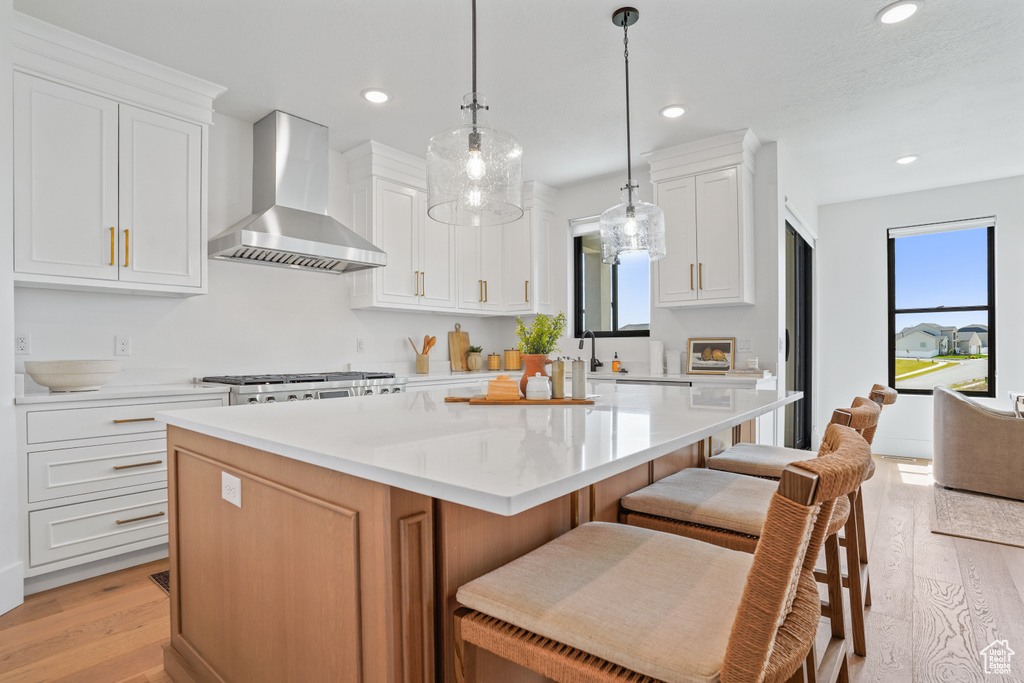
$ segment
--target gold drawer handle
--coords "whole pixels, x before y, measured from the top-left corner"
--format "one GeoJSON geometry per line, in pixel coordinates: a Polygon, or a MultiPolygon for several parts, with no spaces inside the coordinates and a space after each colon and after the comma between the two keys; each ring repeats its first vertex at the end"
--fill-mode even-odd
{"type": "Polygon", "coordinates": [[[525,303],[529,303],[529,282],[527,279],[525,282],[524,289],[525,303]]]}
{"type": "Polygon", "coordinates": [[[110,261],[109,265],[112,266],[116,265],[116,227],[110,227],[110,261]]]}
{"type": "Polygon", "coordinates": [[[128,519],[124,520],[116,520],[116,524],[120,525],[163,516],[166,513],[162,511],[157,513],[128,519]]]}
{"type": "Polygon", "coordinates": [[[117,424],[138,422],[155,421],[155,417],[147,417],[143,418],[117,419],[113,419],[113,423],[117,424]]]}
{"type": "Polygon", "coordinates": [[[125,250],[125,258],[124,267],[128,268],[129,264],[129,230],[125,228],[124,232],[125,250]]]}
{"type": "Polygon", "coordinates": [[[153,461],[133,464],[125,465],[120,465],[112,467],[115,470],[120,470],[140,467],[154,465],[162,464],[163,460],[153,461]]]}

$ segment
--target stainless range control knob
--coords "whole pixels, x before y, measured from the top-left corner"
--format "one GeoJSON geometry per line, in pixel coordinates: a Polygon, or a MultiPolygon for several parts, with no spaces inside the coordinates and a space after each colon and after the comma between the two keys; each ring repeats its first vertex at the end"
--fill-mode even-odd
{"type": "Polygon", "coordinates": [[[391,393],[395,394],[400,393],[401,393],[402,389],[399,387],[394,387],[393,389],[392,387],[391,393]]]}
{"type": "Polygon", "coordinates": [[[264,403],[275,403],[277,402],[275,397],[271,396],[265,399],[264,403]]]}
{"type": "Polygon", "coordinates": [[[372,395],[374,392],[374,390],[370,388],[366,389],[364,396],[365,395],[372,395]]]}
{"type": "Polygon", "coordinates": [[[388,394],[389,392],[390,391],[386,388],[382,388],[380,391],[380,393],[384,394],[388,394]]]}
{"type": "Polygon", "coordinates": [[[311,394],[305,394],[302,400],[306,401],[307,400],[314,400],[314,396],[311,394]]]}
{"type": "Polygon", "coordinates": [[[252,397],[247,400],[247,404],[258,404],[259,402],[258,398],[254,397],[252,397]]]}
{"type": "Polygon", "coordinates": [[[295,395],[291,395],[287,398],[288,402],[299,401],[300,399],[295,395]]]}

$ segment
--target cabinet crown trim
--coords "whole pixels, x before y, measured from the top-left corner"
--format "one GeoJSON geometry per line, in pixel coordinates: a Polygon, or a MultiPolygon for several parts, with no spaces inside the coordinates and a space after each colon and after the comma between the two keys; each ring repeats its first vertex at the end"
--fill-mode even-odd
{"type": "Polygon", "coordinates": [[[651,182],[656,182],[708,172],[734,166],[743,166],[751,173],[755,173],[755,157],[762,144],[749,128],[717,136],[661,149],[643,154],[651,166],[651,182]]]}
{"type": "Polygon", "coordinates": [[[524,209],[530,209],[535,208],[548,211],[553,211],[554,201],[558,191],[556,189],[537,181],[530,181],[523,184],[523,197],[524,209]]]}
{"type": "Polygon", "coordinates": [[[370,140],[343,153],[348,165],[348,181],[352,184],[374,177],[382,178],[414,187],[422,190],[426,190],[426,160],[372,140],[370,140]]]}
{"type": "Polygon", "coordinates": [[[189,75],[61,28],[16,11],[13,15],[13,61],[17,70],[83,89],[124,102],[160,111],[204,124],[212,124],[213,100],[227,90],[223,86],[189,75]]]}

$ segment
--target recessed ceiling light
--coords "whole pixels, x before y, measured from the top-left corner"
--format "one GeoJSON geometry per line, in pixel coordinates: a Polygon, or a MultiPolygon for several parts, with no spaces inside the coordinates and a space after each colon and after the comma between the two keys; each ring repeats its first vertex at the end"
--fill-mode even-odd
{"type": "Polygon", "coordinates": [[[919,158],[918,155],[907,155],[898,158],[895,160],[897,164],[903,165],[907,165],[913,163],[919,158]]]}
{"type": "Polygon", "coordinates": [[[880,11],[875,17],[883,24],[893,24],[901,22],[907,19],[917,12],[921,4],[920,0],[901,0],[887,6],[880,11]]]}
{"type": "Polygon", "coordinates": [[[682,116],[685,112],[685,108],[680,105],[669,105],[660,110],[661,115],[667,118],[676,118],[682,116]]]}
{"type": "Polygon", "coordinates": [[[378,104],[388,102],[391,98],[391,94],[386,91],[379,89],[367,89],[362,92],[363,97],[370,102],[378,104]]]}

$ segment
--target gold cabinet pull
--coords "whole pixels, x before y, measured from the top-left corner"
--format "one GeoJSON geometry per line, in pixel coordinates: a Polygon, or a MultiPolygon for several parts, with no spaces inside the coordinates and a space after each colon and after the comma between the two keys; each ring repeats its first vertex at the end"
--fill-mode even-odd
{"type": "Polygon", "coordinates": [[[484,300],[483,289],[483,280],[478,280],[479,287],[480,291],[479,296],[479,302],[483,302],[484,300]]]}
{"type": "Polygon", "coordinates": [[[529,304],[529,282],[527,279],[525,282],[524,290],[525,302],[529,304]]]}
{"type": "Polygon", "coordinates": [[[121,465],[113,466],[113,470],[120,470],[140,467],[154,465],[162,464],[163,460],[156,460],[147,462],[125,465],[121,465]]]}
{"type": "Polygon", "coordinates": [[[421,271],[422,285],[422,291],[421,296],[425,296],[425,271],[421,271]]]}
{"type": "Polygon", "coordinates": [[[144,520],[164,516],[166,512],[160,511],[160,512],[151,514],[128,519],[124,520],[116,520],[116,524],[120,525],[144,520]]]}
{"type": "Polygon", "coordinates": [[[125,258],[124,267],[128,268],[129,264],[129,230],[124,228],[124,236],[125,258]]]}
{"type": "Polygon", "coordinates": [[[690,263],[690,280],[691,292],[694,288],[694,264],[690,263]]]}
{"type": "Polygon", "coordinates": [[[484,280],[483,282],[484,286],[484,300],[485,304],[489,300],[488,293],[488,281],[484,280]]]}
{"type": "Polygon", "coordinates": [[[116,227],[111,226],[110,229],[110,266],[116,265],[116,227]]]}
{"type": "Polygon", "coordinates": [[[142,418],[115,419],[113,421],[114,424],[130,423],[139,422],[154,421],[156,417],[146,417],[142,418]]]}
{"type": "Polygon", "coordinates": [[[702,270],[703,264],[701,263],[699,264],[698,265],[698,283],[699,289],[703,290],[702,275],[702,270]]]}
{"type": "Polygon", "coordinates": [[[420,281],[419,277],[420,271],[416,270],[418,271],[414,271],[415,275],[415,285],[416,289],[415,296],[419,296],[420,294],[419,285],[420,281]]]}

